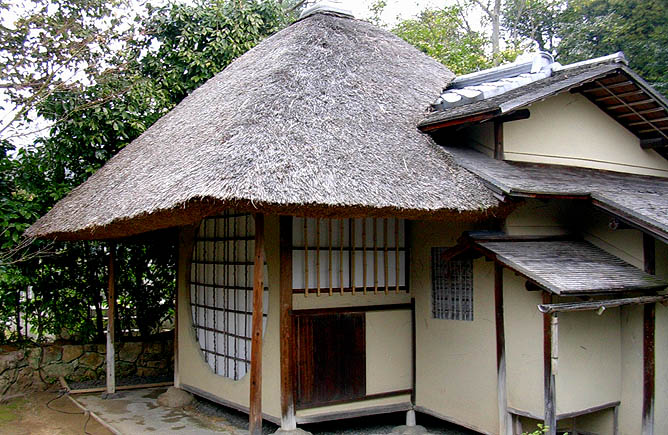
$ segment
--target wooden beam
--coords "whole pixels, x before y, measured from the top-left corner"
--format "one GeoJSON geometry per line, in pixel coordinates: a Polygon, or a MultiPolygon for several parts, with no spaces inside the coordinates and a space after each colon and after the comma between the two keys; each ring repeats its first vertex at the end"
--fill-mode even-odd
{"type": "Polygon", "coordinates": [[[505,339],[504,322],[503,291],[503,266],[497,263],[494,266],[494,284],[496,335],[497,373],[497,393],[498,407],[499,429],[499,434],[513,434],[512,421],[507,409],[507,394],[506,371],[505,339]]]}
{"type": "Polygon", "coordinates": [[[249,435],[262,435],[262,416],[261,409],[262,387],[262,340],[263,318],[263,296],[264,290],[263,279],[264,257],[264,216],[260,212],[255,215],[255,248],[253,282],[253,305],[252,328],[251,355],[250,380],[250,397],[249,430],[249,435]]]}
{"type": "Polygon", "coordinates": [[[520,109],[499,117],[498,119],[502,122],[509,122],[528,119],[530,118],[530,109],[520,109]]]}
{"type": "Polygon", "coordinates": [[[469,116],[463,118],[459,118],[441,122],[437,121],[433,123],[420,125],[418,128],[424,132],[429,132],[441,129],[455,126],[459,126],[478,123],[486,121],[493,118],[497,113],[497,111],[488,112],[469,116]]]}
{"type": "MultiPolygon", "coordinates": [[[[557,337],[553,337],[552,318],[552,314],[543,314],[543,341],[544,363],[544,423],[548,428],[547,435],[556,435],[557,422],[556,407],[556,384],[555,373],[553,373],[552,352],[553,354],[553,340],[557,340],[557,337]]],[[[552,301],[552,295],[547,292],[543,292],[543,304],[550,304],[552,301]]]]}
{"type": "Polygon", "coordinates": [[[496,119],[494,122],[494,158],[497,160],[503,160],[504,156],[503,128],[503,121],[496,119]]]}
{"type": "MultiPolygon", "coordinates": [[[[644,305],[643,316],[643,398],[642,435],[653,435],[654,431],[655,386],[655,303],[644,305]]],[[[653,275],[656,273],[655,254],[655,240],[650,236],[643,233],[643,244],[644,270],[648,273],[653,275]]]]}
{"type": "Polygon", "coordinates": [[[107,302],[108,306],[107,315],[108,319],[107,330],[106,353],[106,391],[107,395],[111,395],[116,392],[115,375],[115,307],[116,303],[115,286],[115,272],[114,261],[115,242],[110,242],[108,246],[109,250],[108,281],[108,298],[107,302]]]}
{"type": "Polygon", "coordinates": [[[285,431],[296,430],[296,424],[294,394],[294,352],[293,321],[291,316],[292,306],[292,258],[293,216],[280,216],[279,221],[279,234],[280,276],[279,280],[280,302],[280,369],[281,379],[280,383],[281,399],[281,429],[285,431]]]}

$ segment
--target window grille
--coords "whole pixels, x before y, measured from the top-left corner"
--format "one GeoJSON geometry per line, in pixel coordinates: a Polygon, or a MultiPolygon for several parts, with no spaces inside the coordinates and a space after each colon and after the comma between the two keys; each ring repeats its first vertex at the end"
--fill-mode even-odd
{"type": "Polygon", "coordinates": [[[450,248],[432,248],[432,317],[438,319],[460,320],[473,321],[473,262],[471,258],[442,261],[442,254],[450,248]]]}
{"type": "Polygon", "coordinates": [[[403,220],[392,218],[327,219],[295,218],[293,222],[293,292],[306,295],[313,294],[355,293],[373,294],[407,291],[405,233],[403,220]]]}
{"type": "MultiPolygon", "coordinates": [[[[197,339],[205,359],[215,373],[236,380],[240,379],[249,371],[251,352],[252,299],[254,259],[254,238],[255,226],[253,217],[249,214],[235,213],[231,211],[219,216],[207,218],[202,221],[195,242],[191,264],[190,297],[193,323],[197,339]]],[[[265,286],[263,305],[263,331],[266,324],[268,304],[268,287],[265,286]]],[[[264,276],[267,276],[265,264],[264,276]]]]}

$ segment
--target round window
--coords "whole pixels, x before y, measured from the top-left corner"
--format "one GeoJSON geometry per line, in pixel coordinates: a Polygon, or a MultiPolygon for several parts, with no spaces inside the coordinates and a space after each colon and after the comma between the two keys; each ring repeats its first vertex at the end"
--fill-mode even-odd
{"type": "MultiPolygon", "coordinates": [[[[203,219],[197,234],[191,263],[190,296],[193,324],[198,342],[205,358],[214,373],[236,380],[240,379],[250,370],[254,255],[254,240],[255,228],[254,219],[251,214],[229,211],[222,215],[203,219]]],[[[266,326],[268,303],[268,287],[265,286],[263,296],[263,332],[266,326]]],[[[264,277],[267,273],[265,263],[264,277]]]]}

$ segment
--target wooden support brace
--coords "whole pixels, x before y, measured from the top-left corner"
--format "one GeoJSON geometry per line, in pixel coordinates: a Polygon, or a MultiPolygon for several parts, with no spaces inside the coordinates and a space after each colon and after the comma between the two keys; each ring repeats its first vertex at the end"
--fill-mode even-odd
{"type": "Polygon", "coordinates": [[[292,306],[292,216],[281,216],[279,226],[280,276],[279,280],[280,302],[280,367],[281,381],[280,385],[281,397],[281,429],[288,431],[296,429],[296,423],[293,384],[294,371],[293,366],[293,322],[291,314],[292,306]]]}
{"type": "MultiPolygon", "coordinates": [[[[555,375],[552,371],[553,369],[552,356],[553,348],[552,341],[557,339],[552,336],[553,332],[552,325],[552,315],[548,314],[543,314],[544,356],[544,423],[548,428],[547,435],[556,435],[557,424],[556,405],[556,382],[555,375]]],[[[550,304],[552,300],[552,295],[547,292],[543,292],[543,304],[550,304]]]]}
{"type": "MultiPolygon", "coordinates": [[[[655,303],[644,304],[643,313],[643,392],[642,435],[654,435],[655,379],[655,303]]],[[[644,271],[653,275],[656,273],[655,249],[655,239],[644,233],[643,236],[644,271]]]]}
{"type": "Polygon", "coordinates": [[[116,393],[115,374],[115,307],[116,303],[115,286],[115,274],[114,259],[115,243],[111,242],[109,245],[108,286],[108,308],[107,315],[108,319],[107,328],[106,357],[106,393],[109,395],[116,393]]]}
{"type": "Polygon", "coordinates": [[[263,296],[264,290],[263,279],[264,257],[264,216],[261,214],[255,214],[255,248],[253,282],[253,305],[252,328],[251,355],[250,380],[250,397],[249,430],[250,435],[262,435],[262,413],[261,408],[262,386],[262,340],[263,318],[263,296]]]}
{"type": "Polygon", "coordinates": [[[497,393],[498,407],[499,429],[499,434],[512,434],[512,421],[507,409],[507,394],[506,371],[505,339],[504,322],[503,293],[503,266],[499,264],[495,264],[494,286],[495,304],[496,338],[497,364],[497,393]]]}

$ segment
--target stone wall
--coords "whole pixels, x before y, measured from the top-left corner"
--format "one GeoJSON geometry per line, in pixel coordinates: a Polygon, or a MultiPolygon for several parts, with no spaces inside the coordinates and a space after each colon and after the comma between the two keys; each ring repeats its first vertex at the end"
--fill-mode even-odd
{"type": "MultiPolygon", "coordinates": [[[[106,346],[101,344],[88,344],[86,345],[53,345],[21,349],[0,354],[0,398],[30,391],[42,391],[47,389],[62,376],[69,382],[77,382],[104,379],[106,368],[106,346]]],[[[169,376],[173,371],[173,340],[117,343],[115,351],[116,357],[116,378],[122,378],[135,376],[146,377],[154,377],[169,376]]]]}

